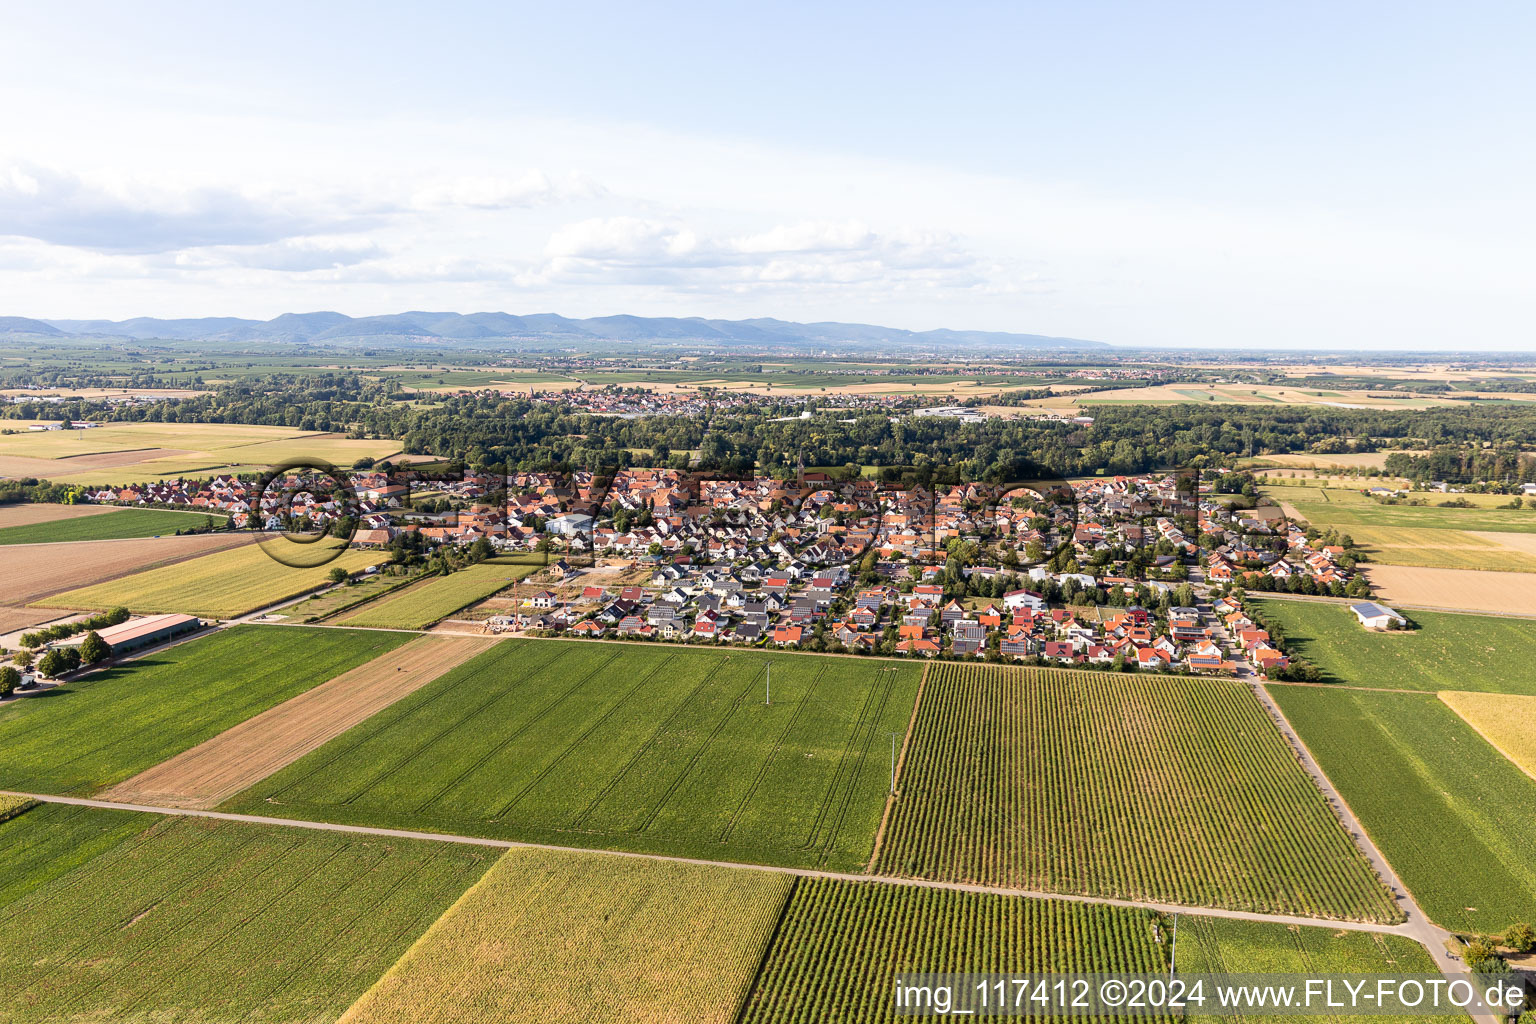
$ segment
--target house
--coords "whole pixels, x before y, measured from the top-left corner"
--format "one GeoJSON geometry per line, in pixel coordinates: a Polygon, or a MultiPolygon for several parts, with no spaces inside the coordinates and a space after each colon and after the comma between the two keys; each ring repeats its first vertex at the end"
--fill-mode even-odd
{"type": "Polygon", "coordinates": [[[775,628],[773,634],[773,642],[779,646],[799,645],[802,635],[802,627],[795,625],[783,625],[775,628]]]}
{"type": "Polygon", "coordinates": [[[1390,608],[1375,602],[1361,602],[1350,605],[1350,610],[1355,614],[1361,626],[1374,630],[1385,630],[1397,625],[1406,625],[1408,620],[1390,608]]]}
{"type": "Polygon", "coordinates": [[[1006,592],[1003,599],[1006,610],[1011,613],[1016,612],[1022,609],[1032,612],[1039,612],[1045,607],[1044,597],[1039,593],[1025,589],[1006,592]]]}
{"type": "Polygon", "coordinates": [[[548,590],[535,593],[528,602],[533,608],[540,609],[553,609],[558,605],[559,601],[557,594],[548,590]]]}

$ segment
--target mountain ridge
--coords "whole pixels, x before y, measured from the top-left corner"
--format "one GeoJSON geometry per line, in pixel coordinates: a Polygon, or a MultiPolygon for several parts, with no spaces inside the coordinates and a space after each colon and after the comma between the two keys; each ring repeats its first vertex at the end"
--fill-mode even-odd
{"type": "Polygon", "coordinates": [[[806,323],[769,318],[734,320],[698,317],[643,317],[627,314],[573,319],[551,313],[519,315],[493,311],[469,313],[414,310],[356,318],[333,311],[283,314],[268,320],[227,317],[173,319],[140,317],[120,321],[0,317],[0,335],[36,335],[54,337],[105,337],[137,340],[319,342],[409,340],[417,342],[446,341],[547,341],[741,345],[807,347],[867,347],[884,345],[1082,350],[1110,347],[1104,342],[1022,333],[942,329],[919,331],[848,322],[826,321],[806,323]]]}

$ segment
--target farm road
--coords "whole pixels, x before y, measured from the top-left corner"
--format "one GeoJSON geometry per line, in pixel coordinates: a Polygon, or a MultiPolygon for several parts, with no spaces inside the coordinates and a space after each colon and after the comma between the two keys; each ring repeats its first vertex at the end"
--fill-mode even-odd
{"type": "MultiPolygon", "coordinates": [[[[1256,922],[1397,934],[1425,942],[1414,921],[1392,925],[1109,898],[890,876],[836,872],[624,851],[600,850],[457,835],[331,823],[142,804],[131,804],[87,798],[0,791],[0,795],[12,795],[41,801],[108,810],[188,816],[245,823],[405,839],[474,845],[503,849],[533,849],[623,857],[704,866],[713,866],[806,877],[1052,900],[1150,910],[1167,914],[1190,914],[1256,922]]],[[[1427,924],[1420,913],[1415,920],[1427,924]]]]}

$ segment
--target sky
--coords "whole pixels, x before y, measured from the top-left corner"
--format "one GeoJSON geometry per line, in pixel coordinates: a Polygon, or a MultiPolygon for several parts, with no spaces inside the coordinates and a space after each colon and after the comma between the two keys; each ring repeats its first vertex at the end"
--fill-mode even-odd
{"type": "Polygon", "coordinates": [[[416,309],[860,321],[901,327],[1003,330],[1093,339],[1140,347],[1536,350],[1536,61],[1536,6],[1528,3],[902,3],[421,3],[105,4],[53,1],[9,6],[0,33],[0,314],[48,318],[246,316],[329,309],[357,316],[416,309]]]}

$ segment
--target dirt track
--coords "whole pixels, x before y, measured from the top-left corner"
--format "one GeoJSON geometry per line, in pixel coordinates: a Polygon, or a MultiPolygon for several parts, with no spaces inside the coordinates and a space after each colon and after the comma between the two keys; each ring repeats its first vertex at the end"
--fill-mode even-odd
{"type": "Polygon", "coordinates": [[[107,790],[101,798],[117,802],[145,802],[163,806],[193,809],[212,808],[406,696],[498,642],[492,638],[423,636],[291,699],[107,790]]]}
{"type": "Polygon", "coordinates": [[[221,533],[137,539],[84,541],[0,546],[0,579],[6,580],[5,600],[12,605],[26,604],[61,592],[99,583],[150,567],[168,563],[254,541],[252,533],[221,533]]]}

